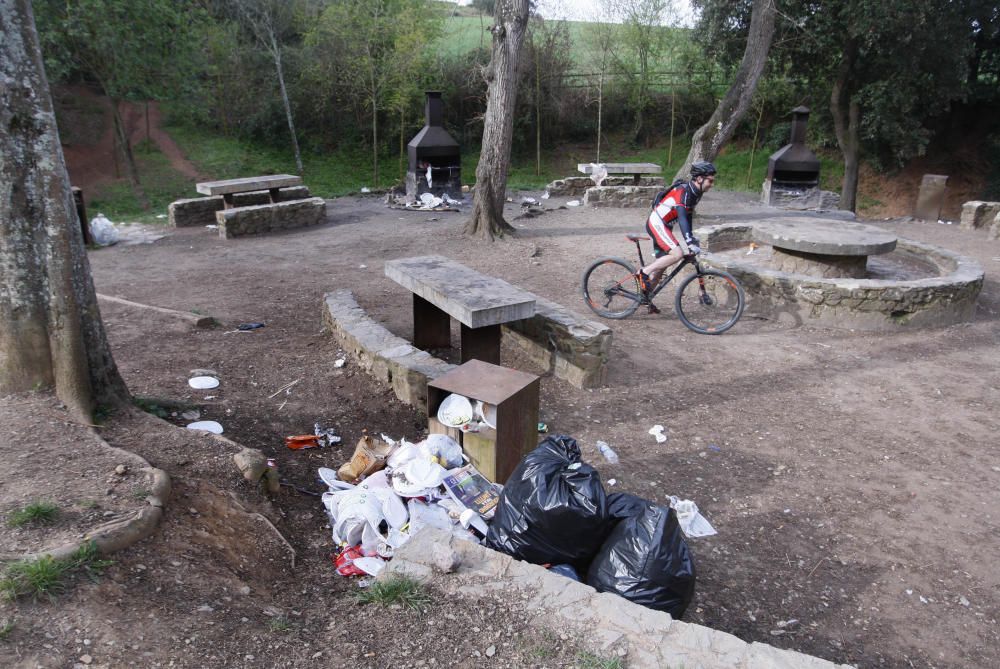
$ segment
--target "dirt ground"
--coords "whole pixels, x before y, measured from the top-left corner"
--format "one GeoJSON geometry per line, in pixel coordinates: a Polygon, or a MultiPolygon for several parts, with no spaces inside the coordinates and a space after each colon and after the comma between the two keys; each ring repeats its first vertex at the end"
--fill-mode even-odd
{"type": "MultiPolygon", "coordinates": [[[[162,525],[153,537],[119,554],[99,583],[81,580],[55,601],[4,603],[0,615],[15,626],[0,640],[0,665],[15,666],[327,667],[492,666],[503,667],[586,666],[583,640],[538,631],[514,592],[506,600],[437,598],[422,612],[356,605],[354,583],[335,574],[329,557],[333,547],[321,504],[301,490],[319,490],[316,468],[339,465],[364,430],[418,439],[426,419],[353,365],[333,366],[342,354],[321,320],[322,295],[337,288],[352,289],[360,305],[394,333],[410,338],[410,295],[382,274],[386,259],[433,253],[446,255],[585,314],[579,275],[594,256],[633,254],[623,235],[641,227],[639,211],[554,207],[533,218],[518,218],[519,206],[507,207],[518,237],[488,245],[461,237],[464,214],[388,210],[379,199],[347,197],[329,203],[327,225],[301,231],[225,241],[205,227],[174,230],[155,243],[97,249],[89,254],[97,291],[132,301],[215,316],[220,326],[202,331],[145,310],[107,303],[100,305],[118,365],[133,394],[183,400],[224,425],[227,437],[275,456],[286,487],[270,500],[241,480],[230,462],[233,447],[137,413],[112,416],[100,436],[168,471],[175,485],[162,525]],[[283,436],[311,432],[315,421],[337,428],[345,446],[319,451],[287,451],[283,436]],[[215,391],[193,391],[186,383],[193,369],[212,369],[223,382],[215,391]],[[235,327],[250,320],[267,323],[263,329],[239,333],[235,327]]],[[[698,591],[685,619],[757,641],[863,667],[1000,667],[1000,581],[993,561],[999,547],[1000,455],[996,434],[1000,421],[1000,284],[1000,242],[948,225],[893,221],[876,223],[910,239],[936,244],[979,260],[988,274],[974,322],[941,329],[885,334],[781,326],[749,312],[730,333],[716,337],[694,335],[669,312],[608,322],[615,334],[608,385],[579,391],[504,348],[503,363],[542,375],[541,414],[553,431],[576,437],[586,457],[622,489],[661,503],[670,495],[693,499],[720,534],[690,542],[698,566],[698,591]],[[607,466],[594,448],[597,439],[611,443],[621,463],[607,466]],[[660,445],[646,431],[659,422],[670,437],[660,445]]],[[[5,413],[3,458],[14,463],[23,433],[41,434],[31,451],[55,473],[64,448],[58,405],[46,399],[49,419],[5,413]]],[[[699,225],[759,211],[742,196],[712,191],[701,203],[699,225]]],[[[25,500],[0,484],[0,516],[25,500]]],[[[4,403],[41,401],[20,396],[4,403]]]]}

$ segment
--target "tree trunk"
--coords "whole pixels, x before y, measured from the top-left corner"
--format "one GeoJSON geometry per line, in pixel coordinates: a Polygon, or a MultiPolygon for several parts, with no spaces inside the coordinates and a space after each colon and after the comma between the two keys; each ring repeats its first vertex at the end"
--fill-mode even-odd
{"type": "Polygon", "coordinates": [[[488,89],[481,153],[476,172],[476,183],[472,216],[465,226],[464,234],[490,240],[508,233],[513,233],[514,228],[502,218],[510,159],[516,92],[517,66],[526,31],[529,13],[529,0],[497,0],[495,12],[496,22],[492,29],[493,39],[491,60],[484,71],[488,89]]]}
{"type": "Polygon", "coordinates": [[[675,179],[687,177],[692,163],[706,160],[711,161],[715,159],[723,145],[730,139],[750,105],[760,77],[765,67],[775,29],[776,9],[774,0],[753,0],[752,14],[745,51],[734,79],[727,92],[706,124],[699,128],[694,134],[690,151],[685,161],[676,174],[675,179]]]}
{"type": "Polygon", "coordinates": [[[120,113],[120,101],[112,96],[111,101],[113,115],[113,127],[123,157],[127,175],[134,194],[144,210],[150,210],[150,204],[141,184],[130,141],[125,125],[120,113]]]}
{"type": "Polygon", "coordinates": [[[860,142],[859,135],[860,109],[858,103],[852,99],[851,81],[858,52],[858,44],[852,40],[847,46],[836,77],[831,89],[830,108],[834,123],[835,134],[844,159],[845,170],[840,201],[840,209],[855,211],[859,178],[860,158],[860,142]]]}
{"type": "Polygon", "coordinates": [[[303,167],[300,150],[294,125],[292,111],[284,79],[280,47],[273,32],[273,30],[270,35],[271,47],[271,51],[274,61],[287,121],[290,133],[298,176],[303,174],[303,167]]]}
{"type": "Polygon", "coordinates": [[[0,201],[0,371],[0,393],[20,392],[53,385],[57,395],[78,419],[89,422],[96,404],[117,405],[128,400],[128,392],[117,370],[104,332],[59,140],[50,93],[44,71],[30,0],[0,0],[0,201]]]}

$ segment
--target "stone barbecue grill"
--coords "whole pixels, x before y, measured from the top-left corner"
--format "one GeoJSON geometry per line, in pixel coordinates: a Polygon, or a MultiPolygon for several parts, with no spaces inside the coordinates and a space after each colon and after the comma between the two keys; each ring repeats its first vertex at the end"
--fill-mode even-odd
{"type": "Polygon", "coordinates": [[[803,105],[792,110],[790,142],[769,157],[767,176],[764,183],[764,202],[768,204],[780,205],[792,198],[800,197],[811,189],[819,187],[820,162],[817,157],[805,144],[808,118],[810,110],[803,105]]]}
{"type": "Polygon", "coordinates": [[[455,199],[461,199],[461,157],[459,145],[443,127],[443,103],[440,91],[426,91],[425,126],[408,144],[408,170],[406,180],[406,202],[414,202],[422,193],[430,193],[436,196],[447,195],[455,199]]]}

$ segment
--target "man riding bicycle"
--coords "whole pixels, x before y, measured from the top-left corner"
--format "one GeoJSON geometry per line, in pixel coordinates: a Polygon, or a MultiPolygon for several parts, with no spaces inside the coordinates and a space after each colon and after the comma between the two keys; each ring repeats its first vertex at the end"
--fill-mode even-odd
{"type": "MultiPolygon", "coordinates": [[[[690,170],[690,180],[677,180],[654,205],[646,223],[646,230],[653,240],[653,262],[639,269],[636,275],[641,289],[645,295],[655,287],[666,269],[679,261],[686,255],[696,254],[700,252],[699,240],[692,235],[692,221],[695,208],[704,193],[713,187],[717,170],[711,162],[701,161],[692,164],[690,170]],[[674,223],[680,225],[680,239],[674,235],[674,223]]],[[[649,304],[650,313],[655,313],[659,311],[654,305],[649,304]]]]}

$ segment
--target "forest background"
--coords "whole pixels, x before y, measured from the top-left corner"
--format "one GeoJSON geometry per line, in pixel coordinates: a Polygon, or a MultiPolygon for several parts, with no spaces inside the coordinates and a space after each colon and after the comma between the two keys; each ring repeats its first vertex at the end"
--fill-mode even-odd
{"type": "MultiPolygon", "coordinates": [[[[159,107],[169,133],[204,177],[229,178],[263,173],[300,172],[314,194],[326,197],[391,186],[404,178],[406,144],[424,124],[424,90],[443,91],[447,129],[461,143],[465,181],[474,176],[487,92],[482,72],[490,56],[493,0],[474,0],[469,7],[432,0],[35,0],[33,4],[65,146],[89,141],[106,109],[80,90],[88,89],[113,101],[116,179],[87,194],[90,206],[116,219],[151,220],[172,200],[193,195],[190,176],[176,174],[150,141],[135,146],[121,111],[125,106],[159,107]]],[[[779,20],[767,67],[740,128],[718,158],[721,188],[756,191],[764,180],[768,155],[788,142],[791,109],[804,104],[811,109],[808,143],[822,158],[823,189],[840,190],[844,156],[837,142],[831,106],[834,82],[848,80],[847,105],[857,115],[863,167],[858,209],[876,215],[885,210],[893,179],[907,181],[912,191],[915,174],[927,171],[948,174],[961,199],[1000,199],[1000,6],[985,0],[908,0],[891,4],[866,0],[775,0],[779,20]]],[[[662,164],[667,178],[683,163],[693,132],[708,119],[727,88],[744,49],[753,0],[694,0],[694,27],[680,26],[684,13],[669,0],[608,0],[590,22],[552,20],[533,15],[519,72],[510,189],[538,189],[551,180],[575,173],[577,162],[645,161],[662,164]]]]}

